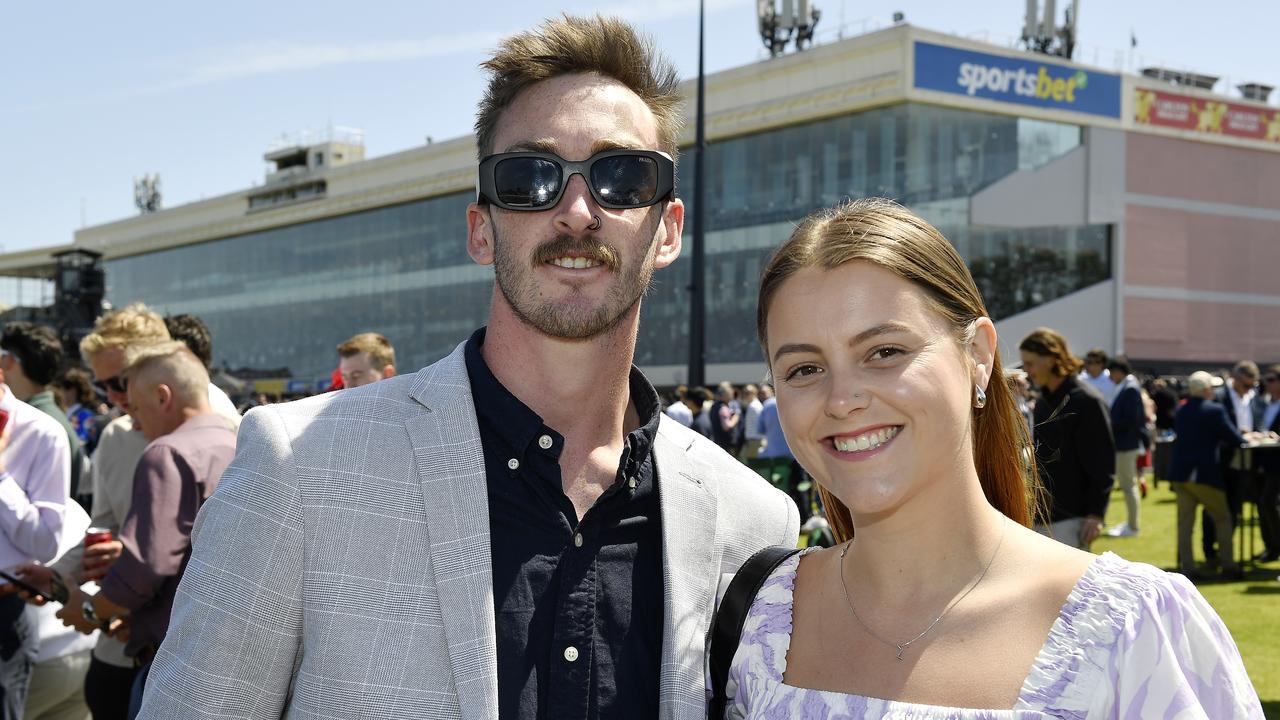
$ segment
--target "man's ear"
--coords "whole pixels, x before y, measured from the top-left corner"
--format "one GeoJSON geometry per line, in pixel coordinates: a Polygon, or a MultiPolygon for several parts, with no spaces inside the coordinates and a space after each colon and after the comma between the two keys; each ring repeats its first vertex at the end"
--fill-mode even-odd
{"type": "Polygon", "coordinates": [[[477,263],[483,265],[488,265],[494,263],[494,232],[491,206],[472,202],[467,209],[467,223],[468,227],[467,248],[468,255],[477,263]]]}
{"type": "Polygon", "coordinates": [[[382,378],[387,379],[396,376],[396,369],[394,365],[388,364],[382,368],[382,378]]]}
{"type": "Polygon", "coordinates": [[[684,218],[684,206],[680,199],[676,198],[668,202],[661,219],[662,236],[655,254],[655,268],[663,268],[669,266],[679,257],[682,247],[682,234],[684,218]]]}
{"type": "Polygon", "coordinates": [[[990,381],[998,348],[997,334],[993,323],[988,317],[980,317],[973,322],[973,337],[969,345],[969,350],[974,366],[972,381],[975,385],[986,390],[990,381]]]}

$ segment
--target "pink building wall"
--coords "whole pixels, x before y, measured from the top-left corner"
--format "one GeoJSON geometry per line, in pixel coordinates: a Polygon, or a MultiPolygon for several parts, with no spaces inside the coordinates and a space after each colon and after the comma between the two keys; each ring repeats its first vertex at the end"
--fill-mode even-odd
{"type": "Polygon", "coordinates": [[[1280,154],[1129,132],[1126,143],[1126,191],[1123,281],[1125,292],[1123,314],[1125,352],[1136,359],[1231,362],[1247,358],[1262,362],[1280,362],[1280,154]],[[1178,200],[1218,204],[1223,207],[1177,207],[1178,200]]]}

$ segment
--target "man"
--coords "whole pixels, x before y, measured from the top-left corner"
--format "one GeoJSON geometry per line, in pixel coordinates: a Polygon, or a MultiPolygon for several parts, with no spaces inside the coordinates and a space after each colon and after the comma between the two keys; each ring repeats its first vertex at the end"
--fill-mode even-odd
{"type": "Polygon", "coordinates": [[[1212,378],[1207,372],[1197,371],[1189,377],[1189,399],[1175,414],[1175,439],[1169,477],[1177,498],[1177,560],[1180,571],[1191,577],[1201,577],[1194,563],[1191,542],[1196,506],[1203,505],[1207,514],[1215,518],[1214,530],[1217,535],[1217,562],[1207,562],[1221,568],[1228,578],[1237,578],[1242,576],[1233,556],[1232,533],[1221,462],[1221,446],[1237,447],[1245,441],[1238,429],[1230,423],[1224,407],[1213,400],[1212,378]]]}
{"type": "Polygon", "coordinates": [[[693,422],[693,414],[684,400],[687,396],[688,388],[683,384],[676,387],[674,391],[674,395],[675,401],[669,405],[664,411],[669,417],[686,427],[691,427],[693,422]]]}
{"type": "Polygon", "coordinates": [[[135,470],[132,506],[119,535],[124,549],[101,581],[101,591],[82,602],[84,619],[107,631],[113,618],[128,615],[129,635],[125,653],[141,669],[134,683],[132,707],[139,703],[147,669],[166,632],[175,593],[190,553],[189,531],[199,510],[216,485],[235,452],[235,435],[224,418],[215,413],[208,401],[209,376],[200,360],[181,342],[171,342],[131,349],[126,373],[131,413],[140,431],[149,442],[135,470]]]}
{"type": "Polygon", "coordinates": [[[1112,380],[1107,370],[1109,358],[1106,352],[1100,348],[1093,348],[1085,354],[1083,370],[1079,374],[1078,379],[1087,383],[1099,392],[1104,402],[1109,407],[1112,402],[1117,391],[1116,383],[1112,380]]]}
{"type": "Polygon", "coordinates": [[[1116,450],[1115,461],[1115,481],[1125,498],[1127,517],[1126,521],[1108,530],[1108,535],[1115,537],[1129,537],[1139,534],[1140,494],[1137,461],[1143,447],[1146,425],[1146,415],[1141,386],[1132,373],[1132,369],[1126,357],[1118,354],[1108,362],[1107,370],[1117,390],[1110,409],[1111,427],[1116,450]]]}
{"type": "Polygon", "coordinates": [[[372,718],[705,718],[705,647],[719,580],[762,546],[795,543],[799,524],[793,504],[706,440],[661,415],[656,391],[632,365],[641,299],[655,270],[669,266],[679,255],[684,206],[672,194],[678,124],[676,72],[621,20],[565,17],[506,40],[485,67],[493,73],[478,118],[479,199],[467,209],[469,255],[496,270],[489,322],[445,359],[413,375],[248,413],[239,452],[196,524],[192,559],[175,604],[171,626],[148,681],[142,718],[278,717],[311,714],[372,718]]]}
{"type": "MultiPolygon", "coordinates": [[[[129,353],[171,341],[168,321],[142,304],[132,304],[99,317],[93,329],[80,343],[81,354],[92,370],[96,385],[104,392],[109,403],[123,415],[110,422],[102,431],[90,470],[94,494],[92,525],[112,531],[115,539],[68,553],[54,568],[63,578],[71,593],[69,601],[57,614],[66,624],[84,626],[82,598],[78,586],[83,581],[101,579],[123,550],[119,536],[132,507],[135,471],[148,442],[133,420],[125,376],[129,353]]],[[[124,643],[104,633],[99,636],[85,681],[85,697],[95,720],[123,720],[127,715],[131,688],[137,673],[134,659],[126,654],[124,643]]],[[[208,395],[230,429],[237,426],[240,418],[223,393],[209,383],[208,395]]],[[[209,346],[192,323],[182,322],[172,325],[186,336],[188,344],[209,346]]],[[[41,571],[26,565],[23,572],[46,583],[48,577],[35,575],[41,571]]]]}
{"type": "Polygon", "coordinates": [[[1092,385],[1079,379],[1080,362],[1071,354],[1066,338],[1051,328],[1036,328],[1019,343],[1020,356],[1029,380],[1042,390],[1033,410],[1036,460],[1049,508],[1048,524],[1038,523],[1036,530],[1070,546],[1087,550],[1101,532],[1115,473],[1115,445],[1110,423],[1109,406],[1092,385]]]}
{"type": "Polygon", "coordinates": [[[50,416],[63,428],[68,437],[70,474],[70,497],[75,498],[80,495],[80,483],[84,462],[81,441],[65,413],[58,405],[51,385],[56,378],[64,357],[61,342],[53,330],[47,327],[26,322],[14,322],[8,324],[0,338],[0,366],[6,382],[16,397],[50,416]]]}
{"type": "Polygon", "coordinates": [[[712,415],[708,408],[712,405],[710,391],[703,387],[688,388],[683,398],[683,404],[689,413],[690,419],[689,427],[707,439],[714,439],[714,433],[712,415]]]}
{"type": "Polygon", "coordinates": [[[394,349],[390,342],[382,335],[370,332],[356,335],[336,347],[340,357],[339,371],[345,388],[354,388],[392,377],[396,374],[394,349]]]}
{"type": "MultiPolygon", "coordinates": [[[[19,400],[7,385],[0,383],[0,410],[7,415],[7,421],[0,431],[0,568],[12,573],[21,565],[34,561],[48,562],[57,555],[70,489],[70,447],[65,429],[47,414],[19,400]]],[[[17,594],[2,594],[0,598],[0,720],[18,720],[22,718],[30,676],[39,641],[23,600],[17,594]]]]}
{"type": "Polygon", "coordinates": [[[770,397],[763,401],[756,429],[764,438],[757,460],[753,465],[766,479],[789,494],[799,509],[801,519],[807,521],[812,514],[811,485],[804,476],[803,470],[790,450],[781,426],[776,398],[769,393],[770,397]]]}
{"type": "Polygon", "coordinates": [[[762,409],[762,402],[759,397],[759,390],[755,384],[748,384],[743,388],[742,399],[744,410],[742,426],[744,444],[740,457],[744,463],[748,463],[757,457],[764,438],[758,427],[759,416],[762,409]]]}
{"type": "MultiPolygon", "coordinates": [[[[180,314],[164,317],[164,323],[171,339],[183,342],[200,361],[207,371],[211,371],[213,351],[212,335],[207,326],[199,317],[189,314],[180,314]]],[[[238,429],[241,418],[238,409],[225,392],[210,381],[208,391],[209,401],[215,412],[228,420],[233,431],[238,429]]]]}
{"type": "MultiPolygon", "coordinates": [[[[1243,436],[1254,431],[1255,404],[1262,402],[1256,390],[1260,373],[1257,364],[1247,359],[1235,364],[1231,371],[1230,380],[1215,391],[1213,399],[1222,406],[1231,425],[1243,436]]],[[[1231,527],[1227,535],[1231,538],[1235,527],[1239,522],[1246,483],[1237,446],[1223,447],[1219,457],[1222,467],[1222,486],[1225,493],[1231,527]]],[[[1216,557],[1215,546],[1218,535],[1216,531],[1216,520],[1206,507],[1202,514],[1202,548],[1207,559],[1216,557]]]]}
{"type": "MultiPolygon", "coordinates": [[[[1280,447],[1253,449],[1254,476],[1250,479],[1254,496],[1257,500],[1260,527],[1264,543],[1264,551],[1254,559],[1259,562],[1273,562],[1280,559],[1280,447]]],[[[1280,364],[1269,366],[1262,378],[1264,397],[1254,400],[1254,431],[1267,434],[1274,439],[1280,432],[1280,364]]]]}
{"type": "Polygon", "coordinates": [[[742,417],[741,409],[734,396],[734,390],[731,384],[727,382],[721,382],[717,387],[715,394],[715,400],[710,409],[713,433],[712,440],[728,453],[736,456],[739,448],[739,427],[742,417]]]}

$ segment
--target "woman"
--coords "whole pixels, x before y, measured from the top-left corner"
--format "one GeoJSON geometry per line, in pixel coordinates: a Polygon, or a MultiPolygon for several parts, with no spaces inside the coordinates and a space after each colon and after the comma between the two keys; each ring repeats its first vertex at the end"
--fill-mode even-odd
{"type": "MultiPolygon", "coordinates": [[[[1054,330],[1039,327],[1023,339],[1019,345],[1024,371],[1041,392],[1034,410],[1036,456],[1049,513],[1046,524],[1037,526],[1038,530],[1064,543],[1086,550],[1100,533],[1116,470],[1116,449],[1108,406],[1095,388],[1078,377],[1083,363],[1072,355],[1064,337],[1054,330]]],[[[1137,497],[1133,498],[1135,519],[1137,497]]]]}
{"type": "Polygon", "coordinates": [[[731,717],[918,718],[1166,717],[1170,715],[1262,718],[1260,706],[1227,630],[1193,587],[1181,578],[1107,554],[1099,558],[1032,532],[1026,428],[1002,374],[995,330],[965,264],[948,242],[923,220],[885,200],[851,203],[807,218],[767,265],[761,284],[757,330],[775,381],[782,424],[792,451],[817,481],[840,545],[794,555],[775,571],[752,604],[730,675],[731,717]],[[1188,685],[1194,677],[1213,678],[1211,683],[1188,685]]]}

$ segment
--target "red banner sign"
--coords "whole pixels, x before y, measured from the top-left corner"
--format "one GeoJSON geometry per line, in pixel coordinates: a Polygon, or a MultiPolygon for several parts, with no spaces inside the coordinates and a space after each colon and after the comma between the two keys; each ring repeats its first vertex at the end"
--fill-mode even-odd
{"type": "Polygon", "coordinates": [[[1210,134],[1280,143],[1280,110],[1207,99],[1142,88],[1135,88],[1135,122],[1140,125],[1150,125],[1175,128],[1210,134]]]}

